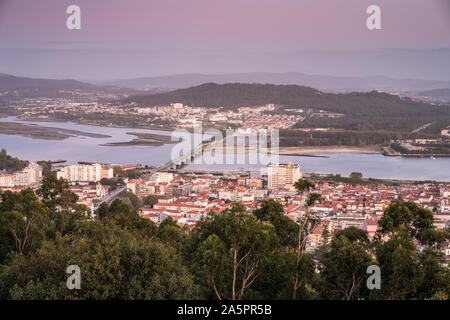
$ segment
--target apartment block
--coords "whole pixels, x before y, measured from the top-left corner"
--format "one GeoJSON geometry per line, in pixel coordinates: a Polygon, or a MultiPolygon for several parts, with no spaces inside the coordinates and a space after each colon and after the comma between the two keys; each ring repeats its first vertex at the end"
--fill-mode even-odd
{"type": "Polygon", "coordinates": [[[280,189],[286,187],[292,187],[295,182],[302,177],[300,169],[300,165],[290,162],[287,164],[270,164],[267,166],[268,182],[268,189],[271,190],[276,189],[280,189]]]}
{"type": "Polygon", "coordinates": [[[80,181],[99,182],[102,178],[102,166],[97,163],[90,165],[74,165],[66,166],[61,169],[57,172],[57,179],[62,178],[67,180],[71,182],[80,181]]]}

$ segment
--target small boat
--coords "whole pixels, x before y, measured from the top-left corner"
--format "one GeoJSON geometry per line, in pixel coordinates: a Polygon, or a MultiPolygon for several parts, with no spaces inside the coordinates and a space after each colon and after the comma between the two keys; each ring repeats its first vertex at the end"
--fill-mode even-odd
{"type": "Polygon", "coordinates": [[[431,156],[430,159],[434,160],[437,159],[433,156],[431,156]]]}

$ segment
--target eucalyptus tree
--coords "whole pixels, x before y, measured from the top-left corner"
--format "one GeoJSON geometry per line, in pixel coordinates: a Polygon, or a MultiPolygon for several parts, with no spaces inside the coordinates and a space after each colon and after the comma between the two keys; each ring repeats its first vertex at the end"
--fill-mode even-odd
{"type": "Polygon", "coordinates": [[[261,266],[262,260],[272,252],[277,249],[278,241],[273,225],[259,221],[255,215],[246,213],[246,208],[242,204],[234,203],[232,207],[219,214],[211,213],[208,218],[198,223],[192,234],[192,257],[195,261],[197,277],[212,294],[204,293],[210,298],[238,300],[242,299],[255,281],[262,273],[261,266]]]}
{"type": "Polygon", "coordinates": [[[315,185],[311,181],[304,179],[300,179],[294,183],[294,187],[297,189],[298,193],[306,197],[306,201],[304,202],[305,214],[297,220],[299,227],[298,232],[297,245],[296,270],[293,279],[293,291],[292,298],[296,300],[298,290],[303,284],[305,279],[301,274],[302,258],[303,260],[306,252],[306,246],[309,234],[314,230],[320,222],[318,217],[309,214],[309,208],[316,203],[321,201],[322,199],[321,195],[317,193],[310,193],[311,190],[315,189],[315,185]]]}

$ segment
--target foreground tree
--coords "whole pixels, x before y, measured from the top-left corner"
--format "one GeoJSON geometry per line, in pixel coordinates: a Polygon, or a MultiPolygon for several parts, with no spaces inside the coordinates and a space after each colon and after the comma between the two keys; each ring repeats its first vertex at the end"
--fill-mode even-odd
{"type": "Polygon", "coordinates": [[[374,298],[395,299],[429,298],[441,293],[448,296],[450,290],[449,269],[441,264],[442,255],[441,246],[444,241],[449,238],[448,231],[438,231],[433,224],[433,215],[431,211],[420,207],[416,204],[399,199],[389,205],[379,223],[379,228],[375,240],[376,255],[382,274],[383,283],[381,293],[374,294],[374,298]],[[417,244],[422,248],[419,252],[417,244]]]}
{"type": "Polygon", "coordinates": [[[296,300],[298,290],[304,283],[305,279],[301,277],[302,273],[301,268],[306,251],[306,245],[309,235],[320,222],[320,220],[315,216],[309,214],[309,207],[316,203],[321,201],[321,196],[317,193],[310,193],[308,192],[316,187],[311,181],[304,179],[299,179],[294,185],[294,186],[300,194],[306,195],[305,208],[305,214],[296,222],[299,224],[297,241],[296,271],[293,280],[293,290],[292,298],[296,300]]]}
{"type": "Polygon", "coordinates": [[[244,206],[240,204],[233,204],[231,208],[220,214],[211,214],[208,219],[200,222],[194,230],[191,246],[193,254],[193,261],[197,262],[197,276],[213,294],[217,299],[224,299],[239,300],[245,297],[246,290],[250,288],[261,272],[260,265],[265,256],[269,255],[277,246],[278,241],[273,225],[259,222],[253,214],[247,214],[244,206]],[[199,248],[194,253],[195,248],[199,248]]]}
{"type": "Polygon", "coordinates": [[[264,299],[284,298],[282,299],[292,298],[292,283],[293,279],[298,279],[296,285],[296,291],[304,289],[301,298],[306,299],[312,297],[306,288],[310,284],[314,274],[315,264],[311,255],[303,253],[300,257],[298,253],[299,233],[299,224],[293,221],[284,214],[283,206],[278,202],[271,199],[263,201],[260,208],[256,209],[254,213],[260,221],[271,223],[274,227],[279,240],[279,249],[264,260],[262,267],[264,271],[264,276],[257,279],[256,286],[261,293],[264,299]]]}
{"type": "Polygon", "coordinates": [[[89,217],[90,213],[89,209],[83,205],[77,204],[78,196],[71,191],[67,180],[61,178],[57,179],[55,172],[51,172],[43,179],[41,187],[36,192],[48,209],[48,213],[53,223],[54,228],[53,232],[58,232],[63,235],[74,230],[78,224],[82,222],[89,217]]]}
{"type": "Polygon", "coordinates": [[[32,255],[25,256],[18,253],[0,280],[3,284],[1,289],[3,297],[14,299],[188,299],[198,298],[198,291],[193,281],[193,277],[183,265],[180,255],[172,248],[155,239],[150,239],[135,231],[124,229],[120,226],[109,222],[97,220],[84,223],[76,235],[59,236],[53,241],[48,241],[32,255]],[[81,290],[68,290],[66,286],[67,275],[66,270],[69,265],[78,265],[81,270],[81,290]]]}
{"type": "MultiPolygon", "coordinates": [[[[414,298],[421,281],[421,267],[419,261],[416,247],[411,236],[406,227],[401,226],[398,231],[392,234],[389,240],[378,245],[376,249],[376,254],[382,277],[382,282],[381,291],[377,298],[392,299],[396,300],[403,299],[409,299],[414,298]]],[[[378,295],[378,292],[373,293],[378,295]]]]}
{"type": "Polygon", "coordinates": [[[324,281],[324,294],[327,299],[343,299],[350,300],[362,298],[368,293],[364,288],[367,277],[366,271],[368,266],[375,262],[368,253],[369,245],[369,241],[366,232],[355,227],[349,227],[337,233],[331,242],[330,246],[330,250],[323,255],[320,268],[322,278],[324,281]]]}
{"type": "Polygon", "coordinates": [[[284,214],[284,210],[282,204],[272,199],[268,199],[263,201],[260,208],[254,210],[253,214],[257,217],[259,221],[269,223],[273,225],[276,233],[279,239],[279,243],[280,247],[286,247],[295,248],[297,244],[297,238],[299,226],[293,221],[284,214]]]}
{"type": "Polygon", "coordinates": [[[5,260],[9,252],[14,251],[26,254],[32,250],[34,250],[38,247],[45,237],[45,229],[47,226],[47,214],[45,206],[39,201],[31,189],[27,189],[17,193],[7,191],[0,194],[0,237],[1,241],[0,250],[0,264],[5,260]]]}

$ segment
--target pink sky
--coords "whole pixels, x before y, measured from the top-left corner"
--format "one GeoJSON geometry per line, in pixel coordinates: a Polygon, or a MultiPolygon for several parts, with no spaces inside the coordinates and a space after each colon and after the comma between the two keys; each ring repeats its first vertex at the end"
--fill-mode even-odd
{"type": "Polygon", "coordinates": [[[280,46],[284,49],[324,48],[330,49],[381,48],[427,48],[450,47],[450,6],[447,0],[261,0],[66,0],[0,0],[0,47],[46,47],[69,42],[78,46],[123,47],[200,48],[212,46],[219,48],[230,46],[249,50],[280,46]],[[82,31],[68,31],[65,27],[65,8],[70,4],[78,4],[82,10],[82,31]],[[369,4],[378,4],[382,11],[382,30],[370,31],[366,29],[365,22],[367,15],[365,11],[369,4]]]}
{"type": "Polygon", "coordinates": [[[221,73],[263,71],[278,72],[290,71],[334,75],[382,75],[434,79],[450,79],[447,71],[450,66],[450,0],[0,0],[0,72],[29,76],[52,77],[75,77],[80,79],[115,78],[162,75],[178,73],[221,73]],[[381,7],[382,30],[369,31],[366,27],[366,7],[374,3],[381,7]],[[67,18],[66,7],[72,4],[80,5],[82,12],[82,30],[67,30],[65,22],[67,18]]]}

